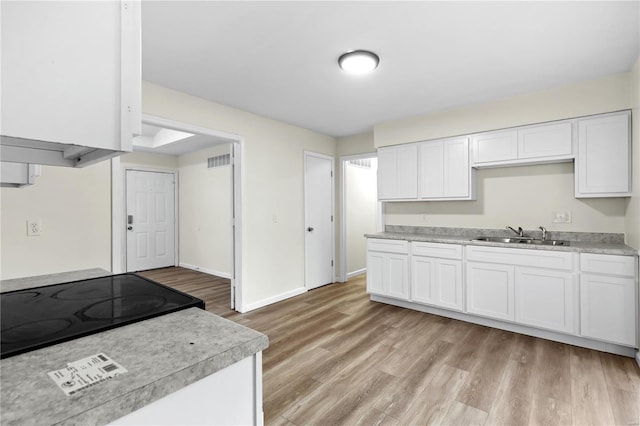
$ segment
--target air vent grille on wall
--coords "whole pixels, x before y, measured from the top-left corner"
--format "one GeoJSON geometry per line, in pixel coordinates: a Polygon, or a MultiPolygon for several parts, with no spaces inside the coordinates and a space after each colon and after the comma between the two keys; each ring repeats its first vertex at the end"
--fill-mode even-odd
{"type": "Polygon", "coordinates": [[[358,159],[350,160],[349,163],[351,165],[363,168],[371,169],[371,160],[372,159],[368,158],[366,159],[358,159]]]}
{"type": "Polygon", "coordinates": [[[207,163],[207,167],[210,168],[220,167],[231,164],[230,163],[230,154],[225,154],[217,156],[208,158],[207,163]]]}

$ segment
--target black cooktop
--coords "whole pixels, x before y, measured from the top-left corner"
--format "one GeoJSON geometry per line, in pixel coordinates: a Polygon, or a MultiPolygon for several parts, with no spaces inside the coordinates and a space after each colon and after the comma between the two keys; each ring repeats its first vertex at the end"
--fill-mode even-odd
{"type": "Polygon", "coordinates": [[[147,319],[192,307],[205,308],[204,301],[134,274],[121,274],[104,277],[0,293],[1,320],[0,324],[1,358],[4,358],[147,319]]]}

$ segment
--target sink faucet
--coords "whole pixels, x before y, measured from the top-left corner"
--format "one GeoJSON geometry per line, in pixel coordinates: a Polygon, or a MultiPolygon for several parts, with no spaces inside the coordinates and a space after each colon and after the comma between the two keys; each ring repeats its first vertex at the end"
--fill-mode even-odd
{"type": "Polygon", "coordinates": [[[542,232],[542,241],[545,241],[547,237],[547,231],[545,227],[541,226],[539,228],[542,232]]]}
{"type": "Polygon", "coordinates": [[[510,226],[507,226],[506,229],[510,230],[517,234],[520,237],[524,237],[524,232],[522,228],[520,227],[518,227],[518,230],[515,229],[510,226]]]}

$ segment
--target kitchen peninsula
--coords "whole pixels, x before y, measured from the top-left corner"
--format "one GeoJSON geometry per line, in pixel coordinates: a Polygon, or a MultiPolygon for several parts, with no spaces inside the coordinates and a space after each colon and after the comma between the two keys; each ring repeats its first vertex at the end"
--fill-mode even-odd
{"type": "MultiPolygon", "coordinates": [[[[262,424],[261,351],[268,347],[268,338],[262,334],[197,308],[190,308],[0,360],[1,402],[1,425],[50,424],[247,424],[262,424]],[[126,369],[124,373],[67,396],[46,373],[64,368],[67,364],[102,352],[126,369]]],[[[105,271],[93,269],[64,274],[4,281],[0,285],[2,292],[108,275],[105,271]]]]}

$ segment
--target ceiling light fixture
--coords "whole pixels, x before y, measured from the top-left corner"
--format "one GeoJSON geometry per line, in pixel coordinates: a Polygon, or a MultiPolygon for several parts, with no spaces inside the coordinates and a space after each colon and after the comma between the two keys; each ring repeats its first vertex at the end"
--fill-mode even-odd
{"type": "Polygon", "coordinates": [[[379,63],[379,58],[375,53],[364,50],[353,50],[355,51],[350,51],[343,54],[339,57],[338,61],[340,68],[350,73],[357,74],[364,74],[372,71],[376,69],[379,63]]]}

